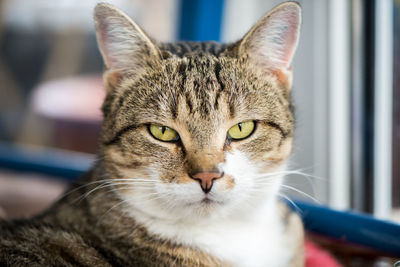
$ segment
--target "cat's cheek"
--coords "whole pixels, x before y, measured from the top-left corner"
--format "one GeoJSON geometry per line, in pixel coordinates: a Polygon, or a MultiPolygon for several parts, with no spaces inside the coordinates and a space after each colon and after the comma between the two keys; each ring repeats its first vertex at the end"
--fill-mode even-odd
{"type": "Polygon", "coordinates": [[[223,184],[224,189],[229,189],[233,193],[246,191],[246,189],[251,187],[254,181],[254,177],[257,175],[258,169],[255,165],[251,163],[248,156],[243,152],[239,150],[233,150],[230,152],[226,152],[226,161],[219,166],[224,173],[227,178],[224,182],[224,180],[219,181],[223,184]]]}
{"type": "Polygon", "coordinates": [[[267,167],[267,171],[273,171],[283,165],[285,165],[289,157],[292,150],[292,138],[290,137],[283,140],[282,141],[280,145],[271,151],[267,153],[261,158],[259,160],[260,162],[264,162],[268,163],[266,167],[267,167]]]}
{"type": "MultiPolygon", "coordinates": [[[[230,193],[233,199],[250,199],[258,195],[262,198],[268,198],[268,196],[273,196],[276,192],[276,188],[279,187],[282,174],[286,167],[285,161],[280,162],[280,164],[273,164],[269,161],[267,156],[261,160],[253,160],[249,154],[239,150],[234,150],[236,151],[226,153],[226,162],[220,166],[226,175],[233,176],[235,184],[230,193]]],[[[270,152],[272,154],[276,155],[276,153],[270,152]]]]}
{"type": "Polygon", "coordinates": [[[214,187],[215,187],[214,190],[218,192],[217,193],[221,192],[222,193],[227,193],[233,190],[236,185],[235,179],[232,175],[226,174],[225,174],[223,178],[216,181],[214,187]]]}
{"type": "Polygon", "coordinates": [[[231,175],[235,180],[238,176],[242,176],[253,172],[255,170],[254,169],[252,165],[249,161],[249,157],[243,152],[237,149],[225,153],[225,162],[221,163],[218,167],[227,175],[231,175]]]}
{"type": "Polygon", "coordinates": [[[280,166],[285,165],[290,156],[292,149],[293,137],[280,138],[275,141],[273,146],[271,145],[268,149],[265,147],[260,147],[260,144],[256,144],[250,143],[240,148],[247,158],[253,165],[258,167],[260,173],[274,172],[275,170],[280,168],[280,166]],[[258,150],[254,151],[254,147],[258,147],[258,150]]]}

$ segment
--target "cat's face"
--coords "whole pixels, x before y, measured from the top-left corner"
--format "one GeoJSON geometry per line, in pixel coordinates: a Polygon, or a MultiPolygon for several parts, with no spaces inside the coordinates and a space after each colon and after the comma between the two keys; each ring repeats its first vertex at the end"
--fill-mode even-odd
{"type": "Polygon", "coordinates": [[[119,11],[108,5],[97,6],[95,15],[99,43],[106,65],[105,79],[108,93],[103,109],[105,117],[102,140],[102,153],[109,176],[114,179],[117,193],[127,204],[126,209],[137,209],[152,216],[168,220],[197,220],[229,215],[241,211],[250,211],[256,206],[276,196],[286,161],[290,153],[294,123],[289,92],[291,80],[290,65],[298,37],[299,18],[299,7],[292,3],[277,8],[264,18],[239,42],[217,55],[196,51],[179,56],[167,51],[166,45],[156,45],[131,21],[119,11]]]}

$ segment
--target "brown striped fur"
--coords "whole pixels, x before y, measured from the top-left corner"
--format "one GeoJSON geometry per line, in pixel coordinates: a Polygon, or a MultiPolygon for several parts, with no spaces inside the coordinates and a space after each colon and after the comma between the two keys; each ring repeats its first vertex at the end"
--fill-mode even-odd
{"type": "MultiPolygon", "coordinates": [[[[236,43],[227,45],[211,42],[158,43],[150,38],[133,22],[122,13],[110,5],[101,4],[96,7],[95,17],[99,44],[106,66],[104,74],[107,96],[102,107],[104,118],[98,161],[91,171],[46,213],[28,220],[0,222],[0,265],[11,266],[145,266],[225,266],[229,264],[196,247],[186,246],[150,232],[130,214],[129,198],[137,194],[141,179],[150,179],[155,171],[160,179],[159,183],[180,185],[197,184],[190,176],[195,172],[216,170],[225,162],[227,153],[239,151],[266,173],[274,172],[284,165],[290,155],[294,126],[293,106],[290,97],[291,77],[290,62],[274,61],[256,53],[262,44],[260,38],[274,13],[298,12],[299,6],[293,2],[279,6],[259,21],[245,37],[236,43]],[[227,140],[227,130],[237,123],[249,120],[256,121],[256,131],[249,137],[240,141],[227,140]],[[180,140],[176,142],[163,142],[156,140],[149,134],[148,127],[152,123],[168,126],[179,132],[180,140]],[[136,179],[139,185],[129,184],[120,179],[136,179]],[[113,23],[119,27],[109,29],[113,23]]],[[[284,238],[290,240],[294,255],[291,264],[295,266],[303,266],[303,232],[299,218],[282,206],[282,222],[287,230],[284,238]]],[[[210,216],[218,211],[217,205],[205,204],[176,216],[199,218],[210,216]]],[[[217,181],[222,191],[229,193],[236,187],[235,175],[227,174],[217,181]]],[[[299,19],[293,15],[289,19],[299,19]]]]}

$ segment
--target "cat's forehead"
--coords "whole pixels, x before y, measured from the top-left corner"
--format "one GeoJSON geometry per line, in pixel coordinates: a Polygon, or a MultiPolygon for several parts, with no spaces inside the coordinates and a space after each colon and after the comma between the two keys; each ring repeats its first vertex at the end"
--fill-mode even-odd
{"type": "Polygon", "coordinates": [[[197,54],[192,56],[165,58],[161,64],[149,67],[144,74],[135,78],[127,78],[118,90],[115,102],[119,107],[117,117],[120,125],[130,124],[139,125],[153,123],[178,128],[184,127],[191,135],[200,136],[210,136],[220,128],[228,128],[237,123],[249,120],[264,120],[270,117],[280,117],[276,112],[282,107],[282,103],[286,101],[273,79],[260,79],[259,76],[250,71],[237,59],[226,57],[218,57],[214,55],[201,55],[197,54]]]}
{"type": "Polygon", "coordinates": [[[168,74],[173,76],[180,75],[184,77],[189,77],[195,80],[206,79],[209,81],[225,82],[228,80],[227,77],[221,77],[221,74],[229,74],[230,78],[234,78],[235,73],[237,70],[237,60],[233,58],[223,57],[217,57],[214,55],[206,53],[194,53],[182,58],[176,57],[172,57],[165,60],[163,62],[165,66],[164,70],[169,70],[168,74]]]}
{"type": "Polygon", "coordinates": [[[151,68],[142,76],[134,80],[126,81],[124,87],[130,97],[126,102],[131,102],[130,105],[138,114],[143,113],[151,119],[162,120],[186,119],[192,121],[217,121],[235,118],[238,114],[243,116],[251,103],[256,103],[255,99],[251,99],[251,95],[259,95],[260,89],[255,90],[256,84],[255,78],[243,73],[236,59],[217,57],[213,55],[195,55],[181,58],[173,57],[163,60],[163,64],[155,68],[151,68]]]}

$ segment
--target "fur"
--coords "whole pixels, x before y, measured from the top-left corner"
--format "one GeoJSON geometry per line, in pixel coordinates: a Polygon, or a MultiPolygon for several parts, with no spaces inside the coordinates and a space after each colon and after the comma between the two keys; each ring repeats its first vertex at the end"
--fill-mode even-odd
{"type": "Polygon", "coordinates": [[[292,58],[298,42],[300,19],[300,7],[295,2],[287,2],[277,7],[260,20],[240,41],[230,44],[181,42],[173,44],[159,43],[153,40],[121,11],[108,4],[99,4],[94,11],[99,47],[105,62],[104,78],[107,94],[103,107],[104,120],[97,164],[69,193],[44,214],[29,220],[1,222],[0,263],[19,265],[35,263],[42,265],[183,266],[303,266],[303,232],[300,219],[279,202],[277,196],[291,149],[294,127],[293,107],[290,96],[292,58]],[[245,139],[236,141],[226,136],[231,126],[250,120],[256,123],[255,131],[245,139]],[[179,135],[179,141],[165,142],[155,139],[148,130],[150,123],[173,128],[179,135]],[[205,193],[193,174],[216,171],[222,176],[214,182],[210,192],[205,193]]]}

